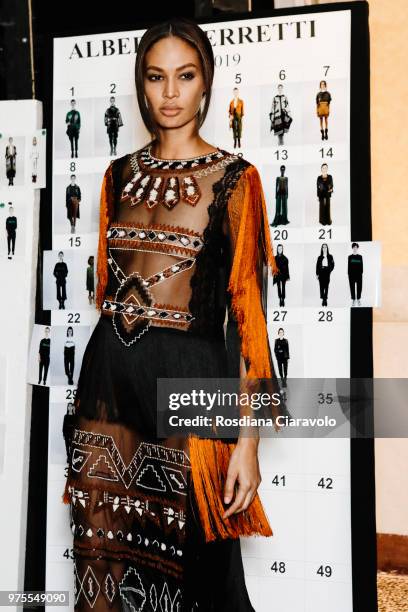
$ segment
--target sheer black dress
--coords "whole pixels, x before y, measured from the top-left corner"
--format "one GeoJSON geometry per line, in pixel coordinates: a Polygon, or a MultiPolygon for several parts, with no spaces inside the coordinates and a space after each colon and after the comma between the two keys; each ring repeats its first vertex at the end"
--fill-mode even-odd
{"type": "MultiPolygon", "coordinates": [[[[188,438],[175,436],[160,440],[156,436],[156,378],[240,376],[240,336],[227,289],[240,225],[240,205],[249,188],[243,178],[251,165],[239,157],[220,150],[203,157],[186,160],[161,160],[153,157],[148,146],[112,162],[106,172],[102,188],[98,262],[97,304],[101,313],[83,356],[71,425],[63,429],[69,454],[68,477],[64,499],[69,505],[73,541],[75,584],[75,610],[127,610],[148,612],[215,611],[253,612],[245,583],[239,537],[225,537],[206,541],[192,484],[188,438]]],[[[259,292],[252,296],[260,313],[264,313],[265,266],[256,266],[259,292]]],[[[269,224],[261,215],[260,235],[269,224]]]]}

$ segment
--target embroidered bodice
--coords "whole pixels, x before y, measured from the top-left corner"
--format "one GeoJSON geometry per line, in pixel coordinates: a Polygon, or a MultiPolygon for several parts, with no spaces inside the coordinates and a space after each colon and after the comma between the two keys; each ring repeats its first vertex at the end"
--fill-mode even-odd
{"type": "Polygon", "coordinates": [[[239,376],[243,366],[247,378],[274,377],[266,323],[266,300],[269,268],[274,275],[278,272],[273,253],[265,201],[259,175],[255,167],[239,156],[220,149],[202,157],[182,160],[164,160],[153,157],[149,146],[113,161],[105,172],[102,186],[97,271],[96,305],[102,316],[111,317],[115,332],[123,344],[130,347],[153,326],[163,326],[226,341],[228,352],[234,355],[233,376],[239,376]],[[227,319],[226,335],[223,326],[227,319]]]}
{"type": "MultiPolygon", "coordinates": [[[[194,286],[204,282],[203,273],[209,275],[216,264],[228,264],[226,234],[222,230],[223,197],[218,198],[212,187],[219,185],[221,197],[225,190],[221,184],[228,168],[235,165],[236,179],[247,163],[221,149],[202,157],[185,160],[161,160],[153,157],[148,146],[113,163],[114,209],[106,234],[107,242],[108,283],[102,306],[102,314],[111,316],[117,335],[125,345],[130,346],[147,331],[150,325],[176,327],[184,331],[202,328],[214,333],[214,311],[205,321],[196,319],[207,316],[198,305],[203,298],[211,301],[214,310],[214,294],[209,286],[207,296],[194,296],[194,286]]],[[[225,319],[225,304],[219,303],[220,311],[224,308],[225,319]]],[[[224,318],[217,327],[219,333],[224,318]]]]}

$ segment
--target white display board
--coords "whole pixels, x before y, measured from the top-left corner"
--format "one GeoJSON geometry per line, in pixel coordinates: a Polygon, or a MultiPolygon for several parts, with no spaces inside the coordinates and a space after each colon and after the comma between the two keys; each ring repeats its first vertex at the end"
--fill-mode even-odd
{"type": "MultiPolygon", "coordinates": [[[[7,551],[7,561],[1,562],[0,591],[23,590],[26,549],[29,462],[30,458],[30,428],[32,409],[31,395],[32,389],[26,382],[25,376],[28,360],[28,350],[35,312],[36,276],[39,234],[40,192],[38,188],[45,185],[45,148],[46,132],[40,129],[43,124],[42,104],[37,100],[1,100],[0,105],[0,272],[3,298],[0,305],[0,495],[2,502],[0,509],[0,535],[3,551],[7,551]],[[40,149],[38,159],[36,181],[32,181],[30,158],[32,141],[35,136],[40,149]],[[6,164],[6,149],[12,139],[14,163],[6,164]]],[[[17,606],[9,605],[8,610],[17,610],[17,606]]]]}
{"type": "MultiPolygon", "coordinates": [[[[275,250],[281,243],[289,260],[290,279],[286,284],[286,306],[279,306],[276,286],[270,283],[268,305],[268,326],[272,350],[279,327],[283,327],[290,344],[289,377],[350,377],[350,294],[347,263],[351,251],[350,178],[350,57],[351,11],[345,10],[214,23],[202,25],[213,45],[216,66],[213,97],[202,134],[210,143],[229,151],[235,150],[227,112],[236,87],[245,105],[240,153],[259,168],[264,187],[270,224],[276,213],[276,180],[283,166],[288,181],[287,214],[289,223],[270,228],[275,250]],[[270,117],[274,96],[280,92],[286,96],[292,122],[281,144],[271,128],[270,117]],[[315,264],[325,242],[335,262],[328,293],[328,306],[322,306],[315,264]],[[331,225],[319,223],[319,202],[316,187],[324,162],[332,178],[331,225]],[[327,139],[322,140],[320,121],[316,108],[316,97],[323,79],[331,96],[327,139]]],[[[133,151],[149,141],[137,107],[133,75],[137,43],[143,32],[139,30],[54,39],[53,138],[53,251],[44,253],[44,301],[51,310],[52,333],[61,354],[65,328],[72,325],[79,359],[99,315],[88,299],[85,280],[88,258],[97,254],[100,182],[111,157],[103,115],[113,95],[124,124],[119,131],[117,157],[133,151]],[[59,309],[52,270],[61,250],[68,267],[66,309],[59,309]],[[73,232],[66,211],[65,190],[70,183],[81,189],[80,214],[73,232]],[[74,101],[81,120],[77,156],[71,157],[71,145],[66,130],[66,117],[74,101]]],[[[345,612],[352,611],[352,594],[349,439],[262,440],[260,446],[262,480],[260,492],[275,535],[270,538],[242,539],[245,572],[251,599],[256,612],[276,611],[345,612]],[[331,486],[321,486],[329,478],[331,486]]],[[[80,361],[75,364],[74,385],[65,385],[61,362],[54,365],[51,351],[48,501],[47,524],[47,589],[69,589],[73,593],[72,535],[69,529],[68,507],[60,503],[64,485],[65,456],[61,423],[68,403],[72,400],[80,361]]],[[[365,258],[361,306],[378,305],[379,250],[375,244],[359,243],[359,253],[365,258]]]]}

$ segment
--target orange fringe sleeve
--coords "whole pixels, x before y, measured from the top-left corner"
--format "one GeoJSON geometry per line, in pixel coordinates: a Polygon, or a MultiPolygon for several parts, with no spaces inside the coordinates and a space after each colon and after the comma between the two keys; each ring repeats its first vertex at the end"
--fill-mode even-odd
{"type": "Polygon", "coordinates": [[[241,354],[249,363],[248,378],[269,378],[273,376],[269,355],[269,342],[265,317],[262,307],[261,291],[258,275],[259,258],[275,276],[278,271],[273,252],[265,200],[259,174],[255,166],[249,166],[244,173],[229,201],[227,211],[234,254],[228,286],[232,299],[232,310],[237,320],[241,341],[241,354]]]}
{"type": "Polygon", "coordinates": [[[101,189],[100,204],[99,235],[97,259],[97,283],[95,299],[96,308],[100,311],[104,299],[108,278],[107,245],[107,232],[110,220],[113,216],[114,204],[114,192],[112,172],[112,161],[104,175],[101,189]]]}
{"type": "MultiPolygon", "coordinates": [[[[270,364],[268,339],[266,323],[262,305],[258,274],[259,257],[267,264],[273,274],[278,272],[273,253],[265,201],[259,174],[254,166],[249,166],[240,178],[228,203],[228,215],[234,255],[228,287],[232,295],[232,309],[236,316],[241,337],[241,351],[243,356],[249,360],[250,366],[247,377],[269,378],[273,375],[270,364]]],[[[217,439],[202,439],[190,434],[189,443],[192,476],[197,503],[206,541],[252,535],[272,536],[273,532],[264,510],[258,492],[247,510],[223,519],[222,516],[227,507],[223,502],[223,495],[230,457],[236,445],[217,439]]]]}

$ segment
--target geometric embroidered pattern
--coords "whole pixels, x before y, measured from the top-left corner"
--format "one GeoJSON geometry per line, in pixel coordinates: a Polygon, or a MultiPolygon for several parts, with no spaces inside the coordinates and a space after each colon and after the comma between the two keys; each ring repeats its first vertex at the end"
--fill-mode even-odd
{"type": "Polygon", "coordinates": [[[142,242],[146,244],[148,249],[148,243],[154,243],[165,244],[173,246],[180,246],[197,251],[203,246],[203,239],[198,235],[160,230],[149,227],[141,227],[112,224],[107,232],[107,238],[111,240],[127,240],[137,242],[142,242]]]}
{"type": "MultiPolygon", "coordinates": [[[[176,264],[169,265],[161,271],[156,273],[145,279],[138,275],[141,278],[143,287],[150,287],[174,275],[192,267],[195,261],[195,257],[189,257],[176,264]]],[[[111,255],[108,261],[115,275],[120,283],[123,283],[130,277],[125,275],[111,255]]]]}
{"type": "Polygon", "coordinates": [[[106,480],[118,481],[119,479],[116,474],[114,466],[109,463],[105,455],[100,455],[97,460],[90,468],[87,474],[89,477],[100,478],[106,480]]]}
{"type": "Polygon", "coordinates": [[[148,550],[153,554],[159,550],[162,557],[166,556],[170,559],[177,557],[181,558],[183,555],[183,550],[177,547],[173,544],[169,544],[163,541],[160,541],[156,538],[150,538],[145,535],[145,531],[141,532],[137,532],[133,529],[132,533],[125,530],[112,528],[107,530],[100,528],[93,530],[85,525],[79,524],[72,524],[71,532],[77,537],[81,538],[85,536],[90,539],[94,536],[98,536],[99,540],[106,539],[111,541],[116,540],[120,543],[125,541],[134,543],[133,551],[136,552],[136,545],[144,550],[148,550]]]}
{"type": "Polygon", "coordinates": [[[81,583],[80,584],[80,589],[78,594],[78,598],[81,591],[82,591],[91,608],[95,607],[94,606],[100,590],[100,585],[96,578],[95,574],[90,566],[88,566],[81,583]]]}
{"type": "Polygon", "coordinates": [[[122,203],[130,200],[130,208],[143,202],[147,209],[152,209],[159,204],[170,210],[181,200],[192,206],[196,206],[201,196],[201,192],[193,172],[183,177],[179,177],[170,171],[174,169],[191,169],[200,164],[211,164],[217,160],[219,164],[228,163],[225,159],[225,152],[219,150],[204,156],[187,160],[160,160],[151,156],[150,146],[144,148],[140,154],[139,161],[137,152],[131,156],[130,161],[134,173],[133,177],[123,189],[121,199],[122,203]],[[151,169],[155,170],[164,171],[164,174],[155,175],[149,173],[151,169]]]}
{"type": "Polygon", "coordinates": [[[112,300],[104,300],[102,307],[104,311],[108,311],[133,315],[142,316],[145,318],[157,320],[169,320],[190,322],[194,317],[187,311],[164,309],[154,308],[140,305],[140,306],[125,303],[112,300]]]}
{"type": "MultiPolygon", "coordinates": [[[[130,607],[132,611],[141,612],[144,608],[147,598],[147,585],[145,586],[139,573],[136,568],[130,567],[125,574],[119,586],[121,596],[130,607]],[[129,598],[129,593],[133,594],[129,598]]],[[[154,583],[150,586],[149,593],[149,597],[151,608],[155,612],[178,612],[182,610],[182,597],[179,587],[172,596],[167,581],[164,581],[160,594],[158,592],[154,583]]]]}
{"type": "Polygon", "coordinates": [[[103,591],[106,598],[111,605],[112,603],[117,591],[116,582],[110,573],[108,572],[105,577],[103,583],[103,591]]]}
{"type": "MultiPolygon", "coordinates": [[[[121,511],[125,513],[126,517],[134,515],[139,518],[147,517],[153,520],[157,520],[157,508],[158,504],[153,504],[147,499],[137,497],[128,495],[122,496],[106,491],[102,491],[102,498],[98,502],[95,511],[97,512],[107,505],[111,508],[113,513],[121,511]]],[[[184,510],[175,508],[168,505],[164,506],[159,505],[162,514],[162,518],[167,526],[174,524],[180,530],[184,529],[186,519],[184,510]]],[[[85,508],[90,505],[90,497],[89,492],[70,485],[69,490],[73,506],[79,503],[85,508]]],[[[97,532],[98,537],[102,537],[105,533],[97,532]]]]}
{"type": "Polygon", "coordinates": [[[116,335],[127,348],[137,341],[148,330],[150,325],[168,325],[186,329],[194,318],[190,312],[181,308],[172,308],[171,304],[160,304],[155,301],[150,288],[194,266],[197,253],[203,246],[203,238],[195,233],[180,232],[173,230],[167,231],[163,228],[135,227],[125,223],[124,225],[111,226],[107,231],[108,241],[108,263],[119,284],[113,299],[105,299],[100,309],[105,313],[113,314],[112,322],[116,335]],[[144,279],[138,270],[125,274],[112,254],[115,251],[123,252],[130,251],[155,252],[176,257],[180,260],[173,263],[144,279]]]}
{"type": "Polygon", "coordinates": [[[166,466],[162,466],[162,469],[166,476],[170,485],[172,491],[174,492],[181,493],[186,490],[187,484],[184,477],[183,473],[178,469],[171,467],[166,466]]]}
{"type": "Polygon", "coordinates": [[[122,599],[127,603],[134,612],[138,612],[142,611],[147,599],[147,595],[140,577],[136,569],[130,566],[119,585],[119,588],[122,599]],[[129,592],[133,595],[128,598],[127,595],[129,592]]]}
{"type": "MultiPolygon", "coordinates": [[[[181,612],[183,608],[183,598],[180,588],[176,586],[171,587],[166,579],[160,581],[160,585],[153,581],[150,576],[144,574],[143,569],[129,565],[121,578],[117,578],[108,570],[104,576],[100,585],[90,565],[87,565],[82,581],[78,573],[74,559],[75,589],[74,605],[77,606],[81,594],[84,596],[90,608],[94,608],[99,596],[103,596],[105,600],[106,610],[110,609],[116,597],[120,597],[122,609],[134,612],[181,612]]],[[[188,612],[197,612],[199,608],[196,601],[188,612]]]]}
{"type": "Polygon", "coordinates": [[[159,475],[155,468],[152,464],[148,463],[139,472],[138,479],[137,477],[136,482],[139,487],[146,488],[150,490],[154,490],[164,492],[166,491],[166,484],[161,480],[159,475]]]}
{"type": "MultiPolygon", "coordinates": [[[[73,432],[72,443],[83,450],[94,448],[107,453],[106,461],[102,464],[98,457],[97,465],[92,467],[93,472],[87,475],[91,478],[96,478],[110,481],[118,478],[128,490],[132,484],[142,473],[146,474],[145,467],[153,464],[159,477],[161,485],[166,486],[169,492],[175,492],[182,495],[186,495],[187,486],[181,471],[182,468],[190,470],[190,459],[184,450],[170,448],[163,445],[145,442],[141,442],[128,465],[126,465],[120,453],[112,436],[78,429],[74,428],[73,432]],[[173,471],[173,477],[164,471],[170,467],[173,471]],[[107,467],[106,473],[101,471],[102,466],[107,467]]],[[[144,488],[148,488],[148,481],[144,481],[144,488]]],[[[157,486],[157,479],[151,483],[157,486]]]]}
{"type": "Polygon", "coordinates": [[[72,467],[74,471],[79,473],[82,470],[89,458],[92,453],[90,452],[83,451],[78,449],[74,449],[72,456],[72,467]]]}

